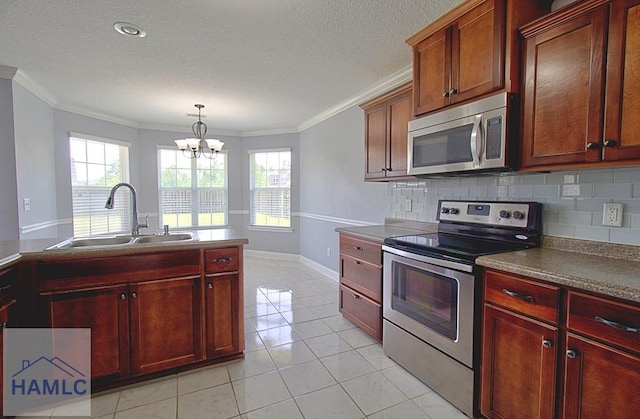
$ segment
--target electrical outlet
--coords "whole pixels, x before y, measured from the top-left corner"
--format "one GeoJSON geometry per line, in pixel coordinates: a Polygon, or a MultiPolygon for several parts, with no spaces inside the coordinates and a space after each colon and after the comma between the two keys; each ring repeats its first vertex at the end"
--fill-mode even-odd
{"type": "Polygon", "coordinates": [[[623,220],[623,204],[611,203],[605,203],[603,210],[603,225],[608,226],[621,227],[623,220]]]}
{"type": "Polygon", "coordinates": [[[402,206],[402,210],[406,212],[411,212],[412,210],[412,201],[410,198],[406,198],[402,206]]]}

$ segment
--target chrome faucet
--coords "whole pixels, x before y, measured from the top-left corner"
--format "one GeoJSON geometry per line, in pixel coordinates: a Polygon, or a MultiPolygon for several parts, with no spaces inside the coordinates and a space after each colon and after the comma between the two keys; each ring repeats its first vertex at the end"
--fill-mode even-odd
{"type": "Polygon", "coordinates": [[[127,187],[131,191],[132,195],[132,223],[131,234],[138,237],[140,228],[148,228],[148,214],[145,218],[145,223],[141,225],[138,221],[137,206],[137,197],[135,189],[131,184],[127,183],[117,183],[111,190],[108,198],[105,204],[105,209],[113,209],[114,205],[114,195],[118,188],[123,187],[127,187]]]}

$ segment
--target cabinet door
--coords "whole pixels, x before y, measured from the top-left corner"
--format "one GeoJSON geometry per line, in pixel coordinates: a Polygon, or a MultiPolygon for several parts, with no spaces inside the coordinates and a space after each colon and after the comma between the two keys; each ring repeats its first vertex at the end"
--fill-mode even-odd
{"type": "MultiPolygon", "coordinates": [[[[5,328],[10,327],[15,319],[16,299],[12,299],[0,305],[0,395],[3,395],[3,380],[4,382],[3,357],[3,333],[5,328]]],[[[2,412],[3,406],[3,401],[4,397],[0,397],[0,412],[2,412]]]]}
{"type": "Polygon", "coordinates": [[[97,383],[128,377],[130,372],[129,341],[128,291],[127,285],[119,285],[97,288],[87,289],[64,293],[55,293],[44,295],[46,315],[52,328],[91,328],[91,364],[92,380],[97,383]]]}
{"type": "Polygon", "coordinates": [[[524,109],[522,143],[522,166],[529,167],[600,161],[601,157],[603,113],[605,46],[608,12],[608,6],[602,6],[575,18],[539,31],[532,30],[533,35],[529,36],[525,33],[525,77],[523,93],[524,109]]]}
{"type": "Polygon", "coordinates": [[[411,97],[412,91],[408,90],[389,99],[387,103],[387,113],[389,141],[387,148],[388,152],[388,161],[386,177],[407,176],[408,127],[409,120],[411,119],[411,97]]]}
{"type": "Polygon", "coordinates": [[[452,27],[452,54],[450,99],[452,104],[488,93],[499,88],[503,85],[504,62],[504,29],[505,25],[504,12],[504,0],[487,0],[461,17],[452,27]]]}
{"type": "Polygon", "coordinates": [[[162,370],[194,362],[202,358],[200,307],[200,276],[143,282],[129,285],[130,296],[132,373],[136,375],[162,370]]]}
{"type": "Polygon", "coordinates": [[[239,311],[237,305],[239,301],[239,281],[238,274],[234,273],[205,278],[205,329],[207,358],[213,358],[219,356],[240,352],[239,341],[239,311]]]}
{"type": "Polygon", "coordinates": [[[554,417],[556,368],[557,352],[556,346],[558,335],[557,328],[504,310],[485,305],[484,313],[481,376],[481,413],[489,418],[503,418],[534,419],[554,417]]]}
{"type": "Polygon", "coordinates": [[[365,110],[365,179],[371,179],[384,178],[386,174],[387,163],[386,158],[387,124],[387,119],[386,101],[365,110]]]}
{"type": "Polygon", "coordinates": [[[629,419],[637,418],[640,411],[640,400],[638,386],[640,382],[640,357],[632,355],[626,353],[572,334],[568,334],[566,346],[567,350],[565,368],[564,408],[563,417],[568,418],[598,419],[603,418],[629,419]]]}
{"type": "Polygon", "coordinates": [[[414,115],[420,115],[444,107],[450,103],[449,99],[451,86],[451,27],[447,27],[422,40],[413,49],[413,60],[414,66],[413,70],[414,90],[414,115]]]}
{"type": "Polygon", "coordinates": [[[620,0],[611,2],[611,16],[609,32],[607,63],[607,88],[605,114],[604,159],[611,160],[640,159],[640,101],[640,47],[640,0],[620,0]]]}

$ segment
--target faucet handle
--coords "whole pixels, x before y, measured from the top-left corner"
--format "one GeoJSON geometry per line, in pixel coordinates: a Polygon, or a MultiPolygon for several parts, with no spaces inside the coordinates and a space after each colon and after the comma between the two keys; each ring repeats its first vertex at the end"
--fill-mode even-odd
{"type": "Polygon", "coordinates": [[[163,226],[164,230],[164,235],[169,235],[169,226],[170,225],[166,224],[163,226]]]}

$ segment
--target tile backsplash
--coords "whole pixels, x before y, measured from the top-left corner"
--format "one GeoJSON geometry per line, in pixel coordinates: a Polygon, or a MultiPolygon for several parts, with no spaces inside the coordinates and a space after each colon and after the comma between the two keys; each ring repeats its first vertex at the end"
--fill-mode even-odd
{"type": "Polygon", "coordinates": [[[640,167],[632,167],[529,174],[508,174],[467,177],[390,182],[388,192],[387,217],[391,218],[429,222],[435,222],[438,199],[464,199],[494,201],[534,201],[543,203],[543,226],[545,235],[624,244],[640,245],[640,167]],[[603,204],[608,202],[622,203],[624,215],[622,227],[603,226],[603,204]]]}

